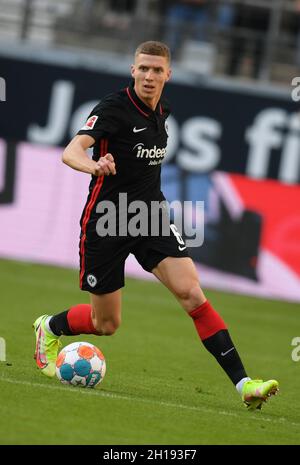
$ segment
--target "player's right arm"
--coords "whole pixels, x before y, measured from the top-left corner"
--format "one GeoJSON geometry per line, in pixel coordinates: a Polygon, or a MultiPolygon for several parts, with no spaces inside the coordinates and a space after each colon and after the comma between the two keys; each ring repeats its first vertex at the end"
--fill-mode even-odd
{"type": "Polygon", "coordinates": [[[95,140],[92,136],[85,134],[80,135],[76,135],[71,141],[65,149],[63,153],[62,160],[67,165],[76,170],[97,176],[116,174],[114,159],[112,154],[108,153],[104,156],[100,158],[97,162],[89,158],[88,154],[86,152],[87,149],[94,145],[95,140]]]}

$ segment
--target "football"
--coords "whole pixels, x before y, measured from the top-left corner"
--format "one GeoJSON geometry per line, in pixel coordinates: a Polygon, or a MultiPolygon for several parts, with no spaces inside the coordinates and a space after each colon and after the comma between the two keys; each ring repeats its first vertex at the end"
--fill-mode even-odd
{"type": "Polygon", "coordinates": [[[59,380],[64,384],[69,384],[69,385],[93,388],[102,381],[105,375],[106,367],[105,357],[99,348],[88,342],[75,342],[68,345],[61,350],[56,361],[56,374],[59,380]]]}

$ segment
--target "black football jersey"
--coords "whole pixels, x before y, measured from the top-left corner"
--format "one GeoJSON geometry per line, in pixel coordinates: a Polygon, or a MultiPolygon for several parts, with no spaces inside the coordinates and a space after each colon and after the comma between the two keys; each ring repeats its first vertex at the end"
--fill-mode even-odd
{"type": "MultiPolygon", "coordinates": [[[[97,161],[100,157],[109,152],[113,155],[116,167],[116,175],[104,176],[100,188],[97,192],[97,201],[108,200],[118,203],[119,193],[127,193],[128,201],[142,200],[148,203],[153,200],[163,200],[160,181],[161,167],[166,151],[168,134],[166,120],[169,114],[168,106],[166,102],[159,101],[154,112],[141,101],[134,90],[132,82],[128,87],[116,93],[107,95],[100,102],[91,112],[85,124],[78,134],[86,134],[92,136],[95,140],[93,147],[93,159],[97,161]]],[[[92,176],[90,187],[91,194],[98,177],[92,176]]]]}

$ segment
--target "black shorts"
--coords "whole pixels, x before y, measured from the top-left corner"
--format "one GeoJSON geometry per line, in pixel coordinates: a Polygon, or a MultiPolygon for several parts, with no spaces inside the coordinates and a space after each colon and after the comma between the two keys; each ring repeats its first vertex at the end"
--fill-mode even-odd
{"type": "Polygon", "coordinates": [[[189,255],[183,240],[180,236],[176,235],[171,232],[169,236],[109,237],[99,237],[96,233],[87,234],[87,237],[81,238],[80,245],[80,289],[97,294],[102,294],[112,292],[121,288],[124,286],[124,271],[125,261],[130,253],[134,254],[137,260],[145,271],[151,272],[165,257],[188,257],[189,255]]]}

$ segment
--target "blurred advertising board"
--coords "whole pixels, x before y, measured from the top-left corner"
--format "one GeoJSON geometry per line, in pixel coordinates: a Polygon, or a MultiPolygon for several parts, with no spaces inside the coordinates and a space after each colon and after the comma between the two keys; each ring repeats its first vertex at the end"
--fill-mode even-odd
{"type": "MultiPolygon", "coordinates": [[[[171,103],[172,114],[168,120],[169,137],[167,158],[163,166],[163,190],[168,200],[204,201],[205,209],[204,244],[190,249],[191,255],[197,263],[203,286],[267,297],[300,301],[300,121],[299,108],[288,94],[270,91],[266,92],[218,85],[206,81],[196,86],[176,82],[167,85],[166,94],[171,103]]],[[[68,266],[78,266],[79,218],[88,193],[89,176],[74,171],[60,163],[63,148],[83,124],[90,110],[104,95],[127,85],[130,77],[118,74],[99,72],[67,66],[0,58],[0,73],[6,83],[6,101],[0,102],[1,117],[0,122],[0,256],[68,266]]],[[[127,270],[130,275],[150,278],[130,256],[127,262],[127,270]]]]}

